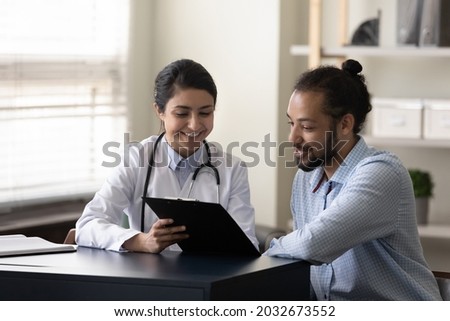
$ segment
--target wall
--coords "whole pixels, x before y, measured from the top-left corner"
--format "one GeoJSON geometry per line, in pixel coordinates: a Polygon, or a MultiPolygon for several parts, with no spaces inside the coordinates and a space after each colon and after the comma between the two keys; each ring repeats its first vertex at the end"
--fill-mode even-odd
{"type": "Polygon", "coordinates": [[[152,49],[155,44],[153,40],[153,1],[143,0],[134,0],[130,2],[131,6],[130,10],[129,67],[128,87],[129,111],[129,123],[130,139],[138,141],[158,131],[159,123],[152,110],[153,96],[152,97],[154,76],[153,68],[152,49]]]}
{"type": "MultiPolygon", "coordinates": [[[[300,74],[307,69],[308,63],[307,57],[291,56],[289,47],[293,44],[302,44],[308,42],[308,26],[309,8],[308,1],[284,0],[280,4],[280,13],[281,21],[280,26],[279,67],[279,80],[278,89],[279,93],[278,102],[278,122],[279,126],[278,131],[278,143],[280,147],[286,141],[289,133],[288,119],[286,115],[287,108],[294,84],[300,74]]],[[[280,148],[277,170],[277,192],[276,196],[277,204],[277,226],[284,228],[290,228],[287,222],[292,218],[289,204],[290,200],[292,181],[297,168],[289,168],[284,166],[285,162],[292,162],[293,158],[291,148],[280,148]],[[286,156],[281,158],[283,151],[286,156]]]]}

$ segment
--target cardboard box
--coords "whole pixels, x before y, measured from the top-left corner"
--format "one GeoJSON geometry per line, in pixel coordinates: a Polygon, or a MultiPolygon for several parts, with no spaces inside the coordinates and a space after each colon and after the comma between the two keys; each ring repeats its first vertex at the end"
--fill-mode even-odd
{"type": "Polygon", "coordinates": [[[423,104],[421,99],[379,98],[372,98],[373,115],[372,116],[372,136],[377,137],[406,138],[413,138],[418,139],[422,137],[422,122],[423,104]]]}
{"type": "Polygon", "coordinates": [[[450,100],[424,99],[424,139],[450,139],[450,100]]]}

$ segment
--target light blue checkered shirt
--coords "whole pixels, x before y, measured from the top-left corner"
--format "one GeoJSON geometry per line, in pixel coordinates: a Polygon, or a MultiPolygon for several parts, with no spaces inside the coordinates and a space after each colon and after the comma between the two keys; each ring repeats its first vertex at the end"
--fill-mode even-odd
{"type": "Polygon", "coordinates": [[[287,257],[306,260],[314,264],[311,268],[311,284],[318,300],[441,300],[436,281],[428,267],[423,255],[416,224],[414,195],[409,174],[398,158],[390,153],[369,148],[361,137],[358,142],[342,164],[329,181],[321,181],[323,176],[323,167],[308,173],[298,170],[294,180],[291,201],[291,206],[294,222],[294,231],[277,240],[273,240],[269,249],[264,255],[287,257]]]}

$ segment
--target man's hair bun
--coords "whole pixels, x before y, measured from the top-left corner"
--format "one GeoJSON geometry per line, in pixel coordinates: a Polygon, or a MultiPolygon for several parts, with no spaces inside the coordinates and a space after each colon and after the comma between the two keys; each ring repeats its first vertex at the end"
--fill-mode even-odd
{"type": "Polygon", "coordinates": [[[355,76],[359,74],[362,70],[363,69],[361,64],[357,61],[352,59],[347,59],[349,60],[344,61],[342,65],[342,70],[343,70],[349,73],[350,75],[355,76]]]}

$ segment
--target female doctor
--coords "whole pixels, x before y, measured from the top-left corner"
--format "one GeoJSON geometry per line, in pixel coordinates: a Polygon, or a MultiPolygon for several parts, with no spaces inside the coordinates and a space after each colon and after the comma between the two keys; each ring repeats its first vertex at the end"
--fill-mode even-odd
{"type": "Polygon", "coordinates": [[[226,209],[256,247],[258,243],[255,236],[254,209],[251,205],[247,169],[242,161],[235,157],[222,152],[213,144],[208,144],[205,140],[213,128],[217,89],[209,72],[201,65],[191,60],[183,59],[168,64],[156,77],[154,95],[154,107],[165,131],[160,136],[152,136],[129,148],[129,158],[114,169],[101,188],[86,206],[76,225],[76,241],[78,245],[118,251],[129,251],[158,253],[169,247],[173,250],[181,250],[176,243],[189,237],[185,226],[168,226],[174,222],[170,219],[159,219],[147,205],[143,204],[142,196],[192,198],[202,201],[219,203],[226,209]],[[123,214],[128,217],[129,228],[121,227],[123,214]]]}

